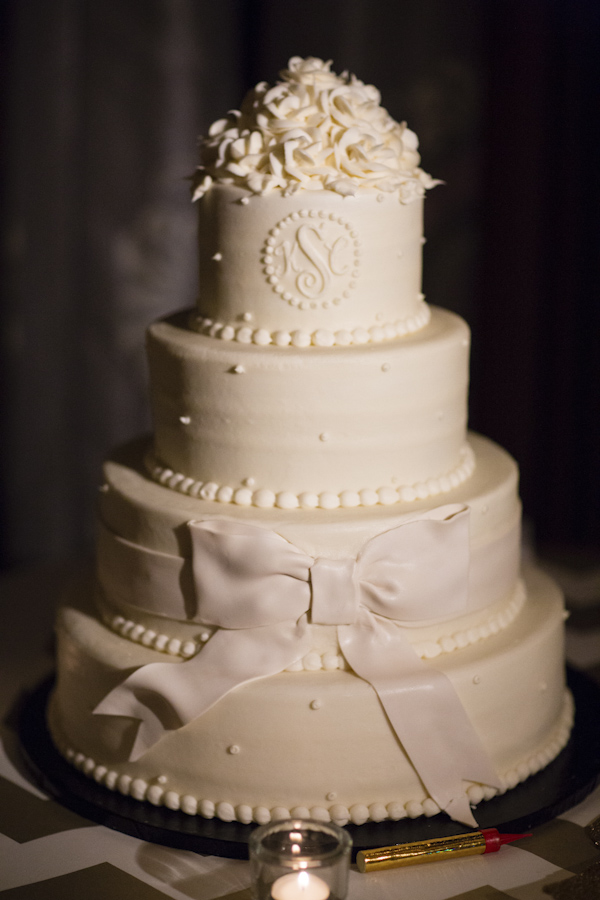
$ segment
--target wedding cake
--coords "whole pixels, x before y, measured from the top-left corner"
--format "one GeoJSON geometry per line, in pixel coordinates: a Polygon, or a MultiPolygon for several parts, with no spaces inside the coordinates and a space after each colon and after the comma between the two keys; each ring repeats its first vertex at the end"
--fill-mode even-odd
{"type": "Polygon", "coordinates": [[[96,586],[69,599],[58,616],[58,677],[49,709],[49,728],[61,754],[107,789],[193,815],[259,823],[290,815],[354,823],[445,813],[472,826],[474,805],[514,787],[550,762],[568,741],[574,711],[564,677],[563,606],[559,589],[541,571],[521,569],[518,469],[507,453],[483,437],[467,433],[469,330],[458,316],[427,304],[421,290],[423,194],[437,183],[421,169],[416,135],[387,115],[377,90],[317,59],[292,58],[275,87],[261,83],[203,139],[194,192],[199,211],[199,292],[197,306],[151,325],[147,345],[155,435],[121,448],[106,462],[100,498],[96,586]]]}

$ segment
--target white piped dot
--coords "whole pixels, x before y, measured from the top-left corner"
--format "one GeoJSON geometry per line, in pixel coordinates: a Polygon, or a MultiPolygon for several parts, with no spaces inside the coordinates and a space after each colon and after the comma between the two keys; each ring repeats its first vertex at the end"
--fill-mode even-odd
{"type": "Polygon", "coordinates": [[[224,802],[219,802],[216,807],[216,814],[218,818],[222,821],[227,822],[232,822],[235,818],[235,810],[232,804],[224,802]]]}
{"type": "Polygon", "coordinates": [[[136,778],[133,782],[130,789],[130,793],[133,798],[140,801],[145,799],[148,788],[147,782],[140,778],[136,778]]]}
{"type": "Polygon", "coordinates": [[[293,346],[300,348],[304,348],[310,346],[311,342],[311,336],[307,332],[299,331],[294,331],[291,335],[291,341],[293,346]]]}
{"type": "Polygon", "coordinates": [[[375,822],[379,822],[384,821],[387,817],[387,808],[383,804],[379,803],[374,803],[369,806],[370,819],[375,822]]]}
{"type": "Polygon", "coordinates": [[[215,500],[216,496],[219,486],[214,483],[206,483],[202,488],[199,493],[201,498],[205,500],[215,500]]]}
{"type": "Polygon", "coordinates": [[[153,785],[148,788],[146,795],[146,799],[152,804],[156,806],[161,804],[164,792],[162,788],[158,785],[153,785]]]}
{"type": "Polygon", "coordinates": [[[217,262],[222,260],[222,255],[220,252],[216,252],[212,257],[212,260],[217,262]]]}
{"type": "MultiPolygon", "coordinates": [[[[310,707],[312,710],[317,710],[321,709],[322,705],[322,701],[320,699],[316,699],[312,701],[311,700],[310,707]]],[[[335,799],[333,798],[328,798],[331,799],[335,799]]]]}
{"type": "Polygon", "coordinates": [[[369,808],[361,804],[354,804],[349,810],[351,821],[356,825],[364,824],[369,818],[369,808]]]}
{"type": "Polygon", "coordinates": [[[215,805],[213,801],[207,800],[202,800],[199,805],[199,811],[201,816],[208,819],[213,819],[215,812],[215,805]]]}
{"type": "Polygon", "coordinates": [[[320,670],[322,666],[321,657],[319,653],[313,651],[305,655],[303,659],[303,668],[308,671],[316,671],[320,670]]]}
{"type": "Polygon", "coordinates": [[[290,492],[282,492],[277,494],[275,504],[278,508],[285,509],[296,509],[299,505],[299,501],[297,496],[290,492]]]}
{"type": "Polygon", "coordinates": [[[310,817],[316,821],[329,822],[330,820],[330,815],[328,810],[323,807],[317,806],[313,806],[310,811],[310,817]]]}
{"type": "Polygon", "coordinates": [[[291,809],[291,814],[293,818],[298,818],[303,819],[310,818],[310,810],[305,807],[298,806],[291,809]]]}
{"type": "Polygon", "coordinates": [[[299,495],[299,501],[301,508],[306,509],[314,509],[318,507],[319,503],[319,498],[317,494],[309,492],[304,492],[299,495]]]}
{"type": "Polygon", "coordinates": [[[386,810],[387,808],[388,817],[393,821],[397,821],[401,819],[406,817],[406,811],[403,804],[399,802],[395,801],[387,804],[386,810]]]}
{"type": "Polygon", "coordinates": [[[379,501],[378,494],[374,490],[366,489],[362,489],[359,493],[360,500],[362,505],[366,507],[376,505],[379,501]]]}
{"type": "Polygon", "coordinates": [[[335,338],[333,333],[324,329],[320,329],[315,332],[313,339],[313,343],[317,346],[328,347],[333,346],[335,342],[335,338]]]}
{"type": "Polygon", "coordinates": [[[282,821],[290,818],[290,809],[283,807],[274,807],[271,811],[271,821],[282,821]]]}
{"type": "Polygon", "coordinates": [[[340,804],[335,804],[329,810],[332,822],[342,827],[347,824],[350,819],[350,814],[348,809],[344,806],[340,804]]]}
{"type": "Polygon", "coordinates": [[[119,776],[117,783],[117,790],[126,797],[129,794],[130,786],[133,780],[131,775],[123,774],[119,776]]]}
{"type": "Polygon", "coordinates": [[[169,654],[174,655],[178,655],[180,651],[181,647],[181,639],[173,638],[169,640],[167,646],[167,650],[169,654]]]}
{"type": "Polygon", "coordinates": [[[406,813],[409,818],[413,819],[418,817],[423,814],[423,809],[422,804],[417,801],[413,800],[405,804],[406,813]]]}
{"type": "Polygon", "coordinates": [[[197,799],[190,795],[184,795],[181,799],[181,807],[182,811],[188,815],[196,815],[198,810],[198,804],[197,799]]]}
{"type": "Polygon", "coordinates": [[[323,667],[326,671],[332,671],[338,669],[338,658],[337,654],[328,653],[323,655],[322,659],[322,663],[323,667]]]}
{"type": "Polygon", "coordinates": [[[269,332],[265,329],[260,329],[253,333],[253,339],[254,343],[261,346],[265,346],[271,343],[271,337],[269,332]]]}
{"type": "Polygon", "coordinates": [[[237,745],[231,745],[227,748],[227,752],[232,755],[236,755],[240,753],[240,747],[237,745]]]}
{"type": "Polygon", "coordinates": [[[379,501],[382,505],[390,505],[395,504],[398,500],[398,492],[394,488],[390,487],[383,487],[378,490],[377,493],[379,501]]]}
{"type": "Polygon", "coordinates": [[[263,489],[255,492],[252,496],[252,501],[254,505],[260,508],[270,508],[274,506],[275,502],[275,493],[267,489],[263,489]]]}

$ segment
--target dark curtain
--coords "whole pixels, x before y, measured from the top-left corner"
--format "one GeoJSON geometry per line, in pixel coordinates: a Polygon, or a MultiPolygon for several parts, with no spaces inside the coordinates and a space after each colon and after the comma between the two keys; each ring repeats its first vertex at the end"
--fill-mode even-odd
{"type": "Polygon", "coordinates": [[[480,282],[472,323],[474,332],[472,423],[505,445],[520,462],[523,504],[532,522],[542,554],[563,557],[566,564],[600,565],[600,4],[595,0],[528,0],[524,3],[490,3],[485,52],[488,77],[485,113],[480,282]]]}
{"type": "Polygon", "coordinates": [[[149,428],[143,329],[154,318],[195,302],[195,226],[186,177],[194,168],[196,139],[258,80],[273,80],[291,55],[318,55],[378,86],[392,116],[407,120],[420,137],[425,168],[446,182],[427,198],[424,290],[430,302],[454,309],[468,319],[474,332],[471,401],[471,425],[505,445],[521,462],[525,509],[543,543],[592,552],[600,535],[600,317],[597,290],[599,197],[596,147],[600,5],[593,0],[530,0],[526,3],[476,0],[405,0],[396,3],[379,0],[306,0],[302,5],[273,0],[104,0],[0,1],[2,195],[0,209],[3,243],[0,386],[0,558],[3,566],[61,559],[88,551],[93,537],[94,498],[103,458],[111,446],[149,428]]]}

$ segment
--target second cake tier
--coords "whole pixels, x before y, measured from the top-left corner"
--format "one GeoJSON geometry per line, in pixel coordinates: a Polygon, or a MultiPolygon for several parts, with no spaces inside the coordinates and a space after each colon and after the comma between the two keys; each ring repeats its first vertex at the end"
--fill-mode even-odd
{"type": "Polygon", "coordinates": [[[400,501],[444,493],[471,475],[473,462],[465,442],[467,411],[469,329],[461,318],[444,310],[434,309],[429,326],[401,339],[346,348],[279,348],[220,341],[189,331],[185,312],[151,326],[148,337],[152,405],[155,428],[155,455],[150,464],[155,478],[195,497],[241,505],[288,508],[388,505],[400,501]]]}

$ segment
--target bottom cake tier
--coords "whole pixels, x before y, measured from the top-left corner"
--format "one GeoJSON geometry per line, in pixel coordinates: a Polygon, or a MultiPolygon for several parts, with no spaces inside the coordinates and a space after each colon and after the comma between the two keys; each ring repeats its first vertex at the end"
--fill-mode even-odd
{"type": "MultiPolygon", "coordinates": [[[[348,670],[287,672],[249,682],[233,690],[200,717],[165,736],[134,763],[128,759],[137,724],[132,718],[93,714],[98,703],[136,667],[165,659],[165,655],[113,633],[91,611],[91,600],[84,595],[64,607],[58,621],[58,680],[49,708],[49,729],[60,752],[82,771],[108,788],[153,804],[220,819],[262,823],[289,815],[335,820],[339,824],[437,814],[440,810],[428,795],[390,725],[374,688],[348,670]]],[[[506,628],[465,647],[441,655],[425,663],[443,671],[453,685],[500,778],[502,793],[548,764],[567,743],[573,719],[573,703],[565,685],[563,633],[564,612],[561,592],[548,577],[533,569],[525,574],[526,601],[518,617],[506,628]]],[[[495,789],[468,782],[464,786],[472,806],[498,793],[495,789]]],[[[181,658],[172,657],[172,665],[186,664],[181,658]]]]}

